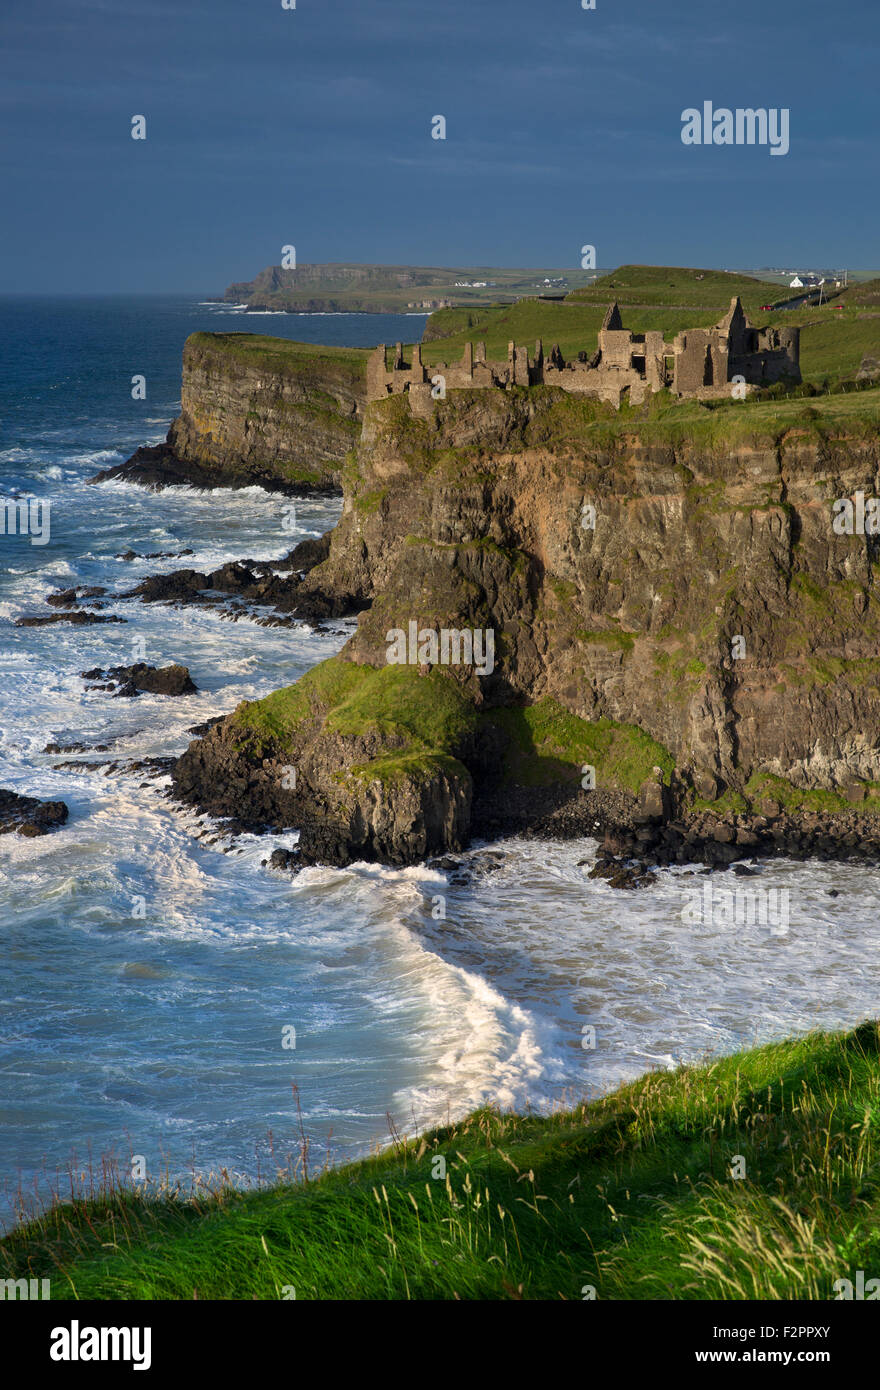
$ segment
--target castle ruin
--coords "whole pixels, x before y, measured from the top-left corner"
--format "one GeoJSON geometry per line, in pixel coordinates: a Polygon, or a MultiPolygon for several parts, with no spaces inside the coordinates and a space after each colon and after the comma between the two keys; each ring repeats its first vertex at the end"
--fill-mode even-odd
{"type": "Polygon", "coordinates": [[[438,376],[446,389],[506,389],[517,386],[556,385],[567,391],[606,400],[619,409],[622,399],[641,404],[651,393],[667,388],[680,398],[711,399],[730,395],[733,379],[743,378],[742,394],[781,380],[800,381],[798,327],[754,328],[736,296],[724,318],[714,327],[681,331],[669,345],[660,330],[637,334],[624,329],[617,302],[608,309],[598,335],[598,347],[592,355],[580,351],[575,360],[565,361],[556,344],[546,358],[540,338],[530,359],[527,349],[510,342],[506,361],[487,360],[485,342],[466,343],[461,361],[449,364],[439,363],[429,368],[422,363],[420,345],[413,346],[411,363],[405,362],[401,343],[396,344],[392,367],[388,371],[385,344],[376,348],[367,362],[367,399],[372,400],[406,392],[414,415],[431,414],[438,376]]]}

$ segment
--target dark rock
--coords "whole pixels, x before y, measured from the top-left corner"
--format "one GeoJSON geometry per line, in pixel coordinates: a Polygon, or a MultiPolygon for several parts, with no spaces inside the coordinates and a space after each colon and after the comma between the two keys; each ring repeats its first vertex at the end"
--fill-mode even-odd
{"type": "Polygon", "coordinates": [[[317,484],[289,483],[280,472],[269,472],[257,468],[205,467],[197,462],[183,460],[167,442],[156,446],[142,446],[124,463],[101,471],[87,481],[92,484],[121,480],[158,490],[168,487],[186,485],[207,490],[223,486],[234,489],[259,485],[292,496],[323,494],[332,495],[338,491],[328,479],[317,484]]]}
{"type": "Polygon", "coordinates": [[[176,551],[139,553],[130,549],[125,552],[118,553],[114,558],[128,562],[138,559],[178,558],[195,553],[191,547],[176,551]]]}
{"type": "MultiPolygon", "coordinates": [[[[277,870],[298,872],[303,867],[298,848],[290,851],[278,848],[273,851],[268,860],[268,866],[277,870]]],[[[262,861],[265,865],[267,861],[262,861]]]]}
{"type": "Polygon", "coordinates": [[[287,557],[285,567],[288,565],[301,573],[307,573],[317,565],[327,559],[330,551],[330,544],[332,532],[328,531],[319,537],[307,538],[299,542],[287,557]]]}
{"type": "Polygon", "coordinates": [[[89,680],[101,679],[108,680],[111,684],[92,688],[113,689],[117,697],[133,697],[142,692],[167,695],[176,697],[196,693],[198,689],[192,681],[187,667],[177,664],[159,668],[143,663],[137,663],[130,666],[116,666],[104,671],[97,667],[81,674],[82,678],[89,680]]]}
{"type": "Polygon", "coordinates": [[[693,785],[698,796],[707,801],[713,802],[718,799],[724,789],[724,785],[720,778],[713,772],[707,769],[698,769],[693,774],[693,785]]]}
{"type": "Polygon", "coordinates": [[[57,754],[74,752],[97,751],[108,751],[110,745],[104,744],[91,745],[80,742],[76,742],[68,744],[62,744],[55,742],[49,742],[42,751],[46,754],[57,754]]]}
{"type": "Polygon", "coordinates": [[[667,819],[671,813],[671,799],[669,789],[661,781],[652,779],[644,782],[639,789],[636,820],[643,822],[661,821],[667,819]]]}
{"type": "Polygon", "coordinates": [[[200,737],[205,735],[212,729],[221,723],[226,716],[221,715],[212,717],[205,721],[194,726],[190,726],[186,731],[195,736],[200,737]]]}
{"type": "Polygon", "coordinates": [[[27,837],[41,836],[66,822],[69,814],[67,805],[62,801],[47,801],[21,795],[6,789],[0,789],[0,834],[14,832],[27,837]]]}
{"type": "Polygon", "coordinates": [[[25,617],[17,619],[15,623],[15,627],[41,627],[63,622],[79,625],[87,625],[103,623],[125,623],[128,619],[115,615],[98,614],[79,609],[74,609],[56,613],[46,616],[25,617]]]}
{"type": "Polygon", "coordinates": [[[854,804],[859,803],[865,800],[867,795],[867,790],[864,783],[854,781],[847,784],[843,790],[847,801],[854,804]]]}
{"type": "Polygon", "coordinates": [[[428,861],[427,867],[434,870],[443,871],[449,871],[457,869],[461,867],[462,861],[450,856],[445,856],[428,861]]]}

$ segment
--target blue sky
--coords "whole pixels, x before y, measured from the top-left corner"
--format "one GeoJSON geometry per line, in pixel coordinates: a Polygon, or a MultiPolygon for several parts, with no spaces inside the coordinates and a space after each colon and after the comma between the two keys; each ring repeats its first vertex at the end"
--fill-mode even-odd
{"type": "Polygon", "coordinates": [[[809,0],[597,0],[595,12],[569,0],[299,0],[293,12],[270,0],[3,0],[0,28],[0,163],[4,208],[0,228],[0,291],[105,292],[217,291],[280,260],[282,245],[295,244],[299,261],[576,266],[582,244],[595,244],[601,267],[631,261],[720,267],[879,265],[880,32],[879,0],[847,0],[835,6],[809,0]],[[717,107],[789,107],[792,150],[783,158],[762,147],[685,147],[681,141],[681,112],[708,99],[717,107]],[[131,140],[131,117],[147,116],[147,140],[131,140]],[[447,140],[431,140],[431,117],[447,119],[447,140]]]}

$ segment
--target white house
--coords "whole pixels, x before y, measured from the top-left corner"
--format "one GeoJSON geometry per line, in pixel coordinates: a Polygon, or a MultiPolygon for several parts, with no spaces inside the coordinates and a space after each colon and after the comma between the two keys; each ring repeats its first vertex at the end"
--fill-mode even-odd
{"type": "Polygon", "coordinates": [[[790,284],[790,288],[804,288],[804,282],[798,275],[794,275],[796,276],[791,280],[790,284]]]}

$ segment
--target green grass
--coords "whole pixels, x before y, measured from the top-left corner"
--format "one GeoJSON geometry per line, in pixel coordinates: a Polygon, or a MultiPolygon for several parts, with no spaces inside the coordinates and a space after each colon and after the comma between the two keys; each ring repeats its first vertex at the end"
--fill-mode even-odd
{"type": "MultiPolygon", "coordinates": [[[[447,668],[435,667],[423,677],[415,666],[391,665],[375,668],[333,657],[315,666],[293,686],[279,690],[260,700],[240,705],[234,714],[234,725],[258,757],[291,750],[299,733],[311,726],[309,732],[354,739],[376,735],[383,745],[372,759],[355,765],[348,771],[360,781],[378,780],[384,784],[403,778],[428,781],[439,772],[466,778],[468,774],[455,756],[478,724],[479,714],[447,668]]],[[[340,783],[349,774],[340,770],[340,783]]]]}
{"type": "Polygon", "coordinates": [[[807,306],[794,310],[765,311],[759,306],[783,301],[794,293],[779,284],[719,271],[643,266],[622,266],[587,287],[576,289],[561,303],[527,299],[514,304],[443,310],[432,315],[426,328],[422,357],[428,365],[460,357],[465,342],[486,339],[488,356],[505,359],[510,338],[532,349],[535,339],[542,336],[546,352],[555,341],[567,358],[582,349],[592,352],[606,307],[617,298],[625,327],[638,333],[661,328],[669,342],[683,329],[712,326],[727,312],[731,297],[739,295],[745,310],[757,326],[801,326],[801,371],[805,381],[820,385],[854,378],[865,354],[877,351],[880,328],[874,315],[880,306],[880,280],[852,286],[834,298],[832,308],[807,306]]]}
{"type": "Polygon", "coordinates": [[[424,749],[444,751],[457,747],[476,723],[478,717],[471,701],[446,669],[435,666],[427,676],[420,676],[415,666],[389,665],[381,668],[363,668],[369,673],[353,690],[351,694],[334,707],[326,721],[326,731],[346,736],[359,736],[376,730],[389,734],[402,734],[410,742],[424,749]]]}
{"type": "Polygon", "coordinates": [[[673,768],[673,759],[666,749],[637,727],[605,719],[586,721],[569,713],[553,699],[546,697],[526,708],[493,710],[484,715],[484,719],[507,734],[508,746],[502,776],[510,782],[524,786],[580,780],[582,765],[595,767],[597,786],[635,791],[650,776],[654,766],[660,766],[667,782],[673,768]]]}
{"type": "Polygon", "coordinates": [[[861,318],[854,309],[844,313],[823,309],[791,317],[793,323],[801,322],[801,347],[800,362],[803,379],[819,384],[827,379],[832,382],[854,378],[865,355],[877,355],[880,338],[880,318],[861,318]]]}
{"type": "Polygon", "coordinates": [[[590,286],[572,291],[570,299],[579,302],[597,301],[607,303],[616,299],[622,306],[626,304],[689,306],[727,311],[732,298],[739,295],[746,311],[790,297],[794,294],[774,283],[739,274],[716,270],[681,267],[662,267],[629,264],[621,266],[598,279],[590,286]]]}
{"type": "MultiPolygon", "coordinates": [[[[422,344],[422,360],[427,365],[460,360],[466,342],[485,340],[489,359],[506,361],[509,340],[533,351],[536,338],[542,337],[545,354],[557,342],[565,358],[574,357],[580,349],[593,353],[608,301],[598,304],[573,300],[554,302],[526,299],[509,306],[495,306],[463,315],[459,310],[445,310],[431,316],[430,329],[422,344]]],[[[684,328],[709,326],[720,316],[712,311],[682,310],[654,307],[623,312],[625,328],[638,332],[661,328],[667,335],[667,341],[684,328]]]]}
{"type": "Polygon", "coordinates": [[[317,664],[293,685],[282,688],[257,701],[243,703],[234,711],[234,725],[244,733],[252,735],[262,743],[288,744],[301,725],[310,719],[317,718],[352,694],[372,673],[372,668],[343,661],[334,657],[317,664]]]}
{"type": "Polygon", "coordinates": [[[316,364],[343,369],[358,381],[365,379],[368,350],[336,347],[297,342],[293,340],[242,332],[217,333],[200,331],[188,336],[185,349],[191,352],[223,353],[224,358],[232,358],[249,367],[261,367],[282,376],[308,376],[316,364]]]}
{"type": "Polygon", "coordinates": [[[395,1138],[386,1151],[353,1165],[254,1191],[238,1192],[223,1182],[200,1188],[191,1200],[179,1191],[140,1193],[110,1184],[103,1194],[58,1205],[0,1240],[0,1278],[50,1277],[53,1299],[250,1299],[371,1300],[791,1299],[833,1299],[835,1280],[880,1272],[880,1024],[867,1023],[847,1034],[821,1033],[755,1048],[703,1065],[649,1074],[605,1097],[547,1117],[504,1115],[486,1109],[419,1139],[395,1138]]]}

